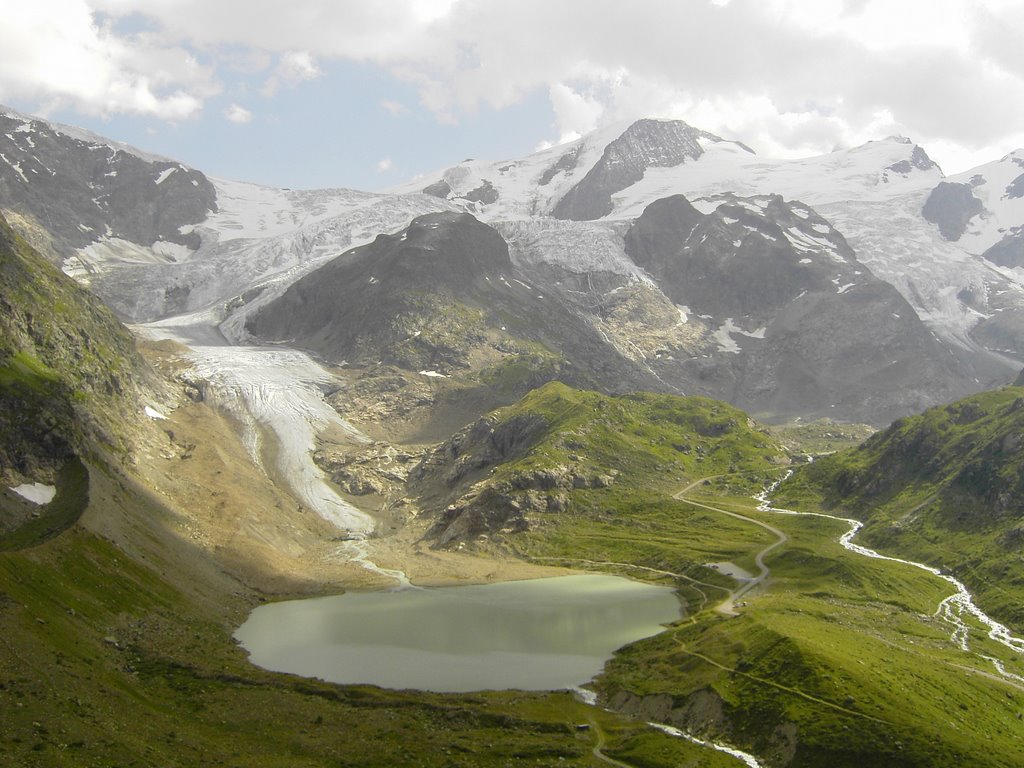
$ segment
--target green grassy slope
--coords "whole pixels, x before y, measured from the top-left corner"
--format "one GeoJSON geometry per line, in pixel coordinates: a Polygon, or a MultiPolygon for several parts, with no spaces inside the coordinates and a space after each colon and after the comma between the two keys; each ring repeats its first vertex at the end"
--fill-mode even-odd
{"type": "MultiPolygon", "coordinates": [[[[581,704],[565,694],[488,693],[451,696],[337,686],[263,671],[251,666],[229,635],[253,602],[244,588],[230,594],[196,574],[178,574],[177,580],[190,582],[188,592],[104,540],[77,526],[44,544],[15,552],[0,553],[0,710],[0,764],[15,766],[341,766],[441,765],[449,766],[554,765],[592,766],[597,732],[577,732],[576,724],[591,721],[599,728],[609,751],[619,748],[650,756],[644,764],[668,766],[695,760],[694,765],[727,766],[704,751],[581,704]]],[[[116,503],[101,487],[93,490],[90,503],[116,515],[118,504],[139,505],[147,518],[161,514],[144,495],[132,495],[116,503]]]]}
{"type": "Polygon", "coordinates": [[[866,521],[859,540],[887,552],[949,569],[970,587],[984,609],[1019,629],[1024,628],[1024,388],[1013,387],[975,395],[897,422],[853,450],[844,451],[803,468],[779,490],[778,504],[809,503],[866,521]]]}
{"type": "Polygon", "coordinates": [[[128,332],[102,303],[52,266],[17,236],[0,216],[0,480],[54,473],[67,459],[91,446],[123,451],[129,423],[137,410],[141,387],[153,384],[128,332]]]}
{"type": "MultiPolygon", "coordinates": [[[[663,634],[622,649],[597,683],[609,705],[641,719],[664,722],[746,748],[771,766],[1014,766],[1018,757],[1018,718],[1024,711],[1024,689],[994,677],[991,663],[951,642],[952,627],[934,615],[938,604],[953,591],[947,582],[909,565],[865,558],[838,545],[848,524],[818,516],[782,516],[758,511],[749,495],[780,473],[778,444],[731,406],[704,399],[643,395],[612,398],[552,383],[458,434],[425,462],[418,488],[447,510],[434,533],[458,532],[450,541],[485,549],[498,545],[539,561],[598,569],[674,584],[690,609],[687,617],[663,634]],[[742,584],[711,564],[729,562],[757,575],[759,552],[770,573],[764,583],[737,601],[737,616],[722,615],[715,607],[742,584]]],[[[1024,675],[1024,659],[972,632],[972,649],[1000,659],[1011,673],[1024,675]]]]}
{"type": "MultiPolygon", "coordinates": [[[[814,766],[1015,766],[1019,757],[1019,718],[1024,710],[1024,690],[1009,681],[993,679],[991,664],[975,655],[963,653],[950,638],[952,628],[933,615],[940,600],[951,593],[950,586],[928,573],[897,563],[869,559],[844,550],[836,541],[848,526],[825,518],[781,516],[758,512],[750,501],[707,495],[689,498],[711,507],[740,513],[780,528],[790,539],[766,559],[772,573],[765,589],[747,594],[735,618],[704,610],[691,615],[658,637],[636,643],[619,653],[599,682],[603,694],[617,708],[717,736],[743,746],[771,765],[814,766]]],[[[1011,673],[1024,673],[1024,659],[993,643],[986,643],[979,632],[972,634],[972,646],[1002,659],[1011,673]]]]}
{"type": "Polygon", "coordinates": [[[766,471],[787,461],[773,439],[732,406],[705,398],[647,394],[613,397],[552,382],[536,389],[513,406],[496,411],[454,436],[426,459],[412,485],[428,506],[448,508],[431,533],[443,545],[500,543],[530,557],[623,562],[675,571],[701,568],[700,563],[743,557],[764,533],[716,520],[701,512],[686,513],[668,497],[688,482],[703,476],[729,475],[728,483],[735,489],[755,491],[766,471]],[[691,541],[695,556],[681,556],[678,539],[691,541]]]}

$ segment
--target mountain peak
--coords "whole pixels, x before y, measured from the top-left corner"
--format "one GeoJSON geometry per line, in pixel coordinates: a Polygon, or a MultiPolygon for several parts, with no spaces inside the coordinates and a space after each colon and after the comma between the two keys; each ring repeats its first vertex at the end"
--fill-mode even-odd
{"type": "Polygon", "coordinates": [[[0,104],[0,117],[5,117],[15,121],[20,121],[23,125],[16,130],[27,132],[31,132],[48,129],[53,132],[84,143],[98,146],[107,147],[115,151],[125,152],[149,163],[177,163],[173,159],[143,150],[128,144],[105,137],[82,128],[54,122],[41,117],[25,114],[4,105],[0,104]]]}
{"type": "Polygon", "coordinates": [[[726,142],[721,137],[695,128],[680,120],[661,120],[646,118],[632,123],[619,137],[607,145],[601,158],[588,172],[558,203],[552,212],[554,218],[577,220],[591,220],[603,217],[613,211],[612,195],[625,189],[643,179],[646,169],[658,167],[675,167],[700,158],[708,145],[726,142]]]}

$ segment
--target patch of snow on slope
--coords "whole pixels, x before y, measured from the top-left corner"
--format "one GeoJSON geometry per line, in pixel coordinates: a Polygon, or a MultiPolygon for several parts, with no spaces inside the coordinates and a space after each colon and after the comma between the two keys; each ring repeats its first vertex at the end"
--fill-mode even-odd
{"type": "Polygon", "coordinates": [[[846,263],[842,256],[837,253],[833,244],[826,239],[814,237],[801,230],[794,227],[784,228],[783,232],[790,243],[796,250],[804,252],[824,253],[834,261],[841,263],[846,263]]]}
{"type": "Polygon", "coordinates": [[[14,162],[9,159],[2,153],[0,153],[0,158],[10,166],[21,177],[24,182],[28,183],[28,180],[19,163],[14,162]]]}
{"type": "Polygon", "coordinates": [[[1024,225],[1024,197],[1009,197],[1006,192],[1007,187],[1024,173],[1024,150],[1018,150],[992,163],[986,164],[949,178],[950,182],[971,184],[974,196],[980,200],[984,208],[983,213],[971,219],[964,234],[958,242],[959,246],[973,254],[980,254],[1001,240],[1011,228],[1024,225]]]}
{"type": "Polygon", "coordinates": [[[553,264],[575,273],[603,272],[632,277],[648,282],[650,278],[625,254],[622,236],[618,228],[613,225],[599,223],[567,221],[545,218],[531,221],[511,221],[493,222],[494,226],[509,244],[510,258],[519,267],[528,268],[546,264],[553,264]]]}
{"type": "Polygon", "coordinates": [[[81,249],[74,255],[65,260],[63,271],[80,282],[88,285],[93,277],[128,264],[149,265],[183,261],[193,253],[185,246],[160,241],[150,248],[122,239],[105,236],[81,249]]]}
{"type": "Polygon", "coordinates": [[[155,184],[159,186],[161,184],[173,173],[180,169],[177,167],[172,167],[162,171],[155,180],[155,184]]]}
{"type": "Polygon", "coordinates": [[[145,415],[151,419],[158,420],[167,420],[167,417],[151,406],[147,405],[144,409],[145,415]]]}
{"type": "Polygon", "coordinates": [[[744,330],[734,323],[734,319],[730,317],[712,334],[712,338],[717,342],[721,352],[738,354],[742,351],[738,343],[733,339],[732,334],[736,334],[757,339],[764,339],[768,328],[762,327],[750,332],[744,330]]]}
{"type": "Polygon", "coordinates": [[[33,483],[29,484],[23,484],[14,487],[10,487],[10,490],[24,499],[36,505],[44,505],[49,503],[56,497],[56,486],[39,483],[33,483]]]}
{"type": "Polygon", "coordinates": [[[848,200],[884,201],[917,190],[933,188],[943,177],[938,167],[925,171],[915,169],[905,176],[885,171],[890,166],[910,159],[914,146],[897,139],[886,139],[816,157],[797,160],[772,160],[752,155],[729,143],[715,144],[697,161],[670,168],[649,168],[642,180],[613,198],[615,209],[608,219],[636,218],[651,201],[674,194],[683,194],[691,199],[731,192],[743,198],[770,193],[779,194],[788,200],[800,200],[816,208],[821,203],[848,200]]]}

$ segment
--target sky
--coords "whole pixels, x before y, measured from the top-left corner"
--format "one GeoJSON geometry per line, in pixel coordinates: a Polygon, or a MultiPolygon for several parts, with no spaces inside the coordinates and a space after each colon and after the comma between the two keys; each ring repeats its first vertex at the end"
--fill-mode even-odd
{"type": "Polygon", "coordinates": [[[209,175],[287,188],[346,187],[377,190],[432,173],[465,159],[508,160],[573,138],[612,122],[641,117],[675,118],[748,145],[764,157],[807,157],[897,134],[916,140],[950,175],[992,161],[1024,144],[1024,0],[354,0],[36,0],[5,4],[0,32],[0,105],[89,130],[189,164],[209,175]]]}

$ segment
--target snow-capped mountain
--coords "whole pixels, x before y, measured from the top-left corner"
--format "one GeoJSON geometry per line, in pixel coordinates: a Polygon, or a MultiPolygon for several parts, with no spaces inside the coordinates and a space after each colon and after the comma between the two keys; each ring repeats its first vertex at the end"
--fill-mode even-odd
{"type": "Polygon", "coordinates": [[[346,189],[284,190],[207,177],[195,169],[80,130],[49,123],[0,107],[0,206],[19,231],[69,274],[90,287],[125,319],[142,322],[219,305],[258,286],[290,282],[329,257],[406,224],[416,215],[452,207],[428,195],[380,195],[346,189]]]}
{"type": "Polygon", "coordinates": [[[744,145],[694,128],[681,121],[644,119],[631,124],[617,124],[522,159],[486,163],[468,160],[441,172],[438,179],[424,186],[422,179],[394,189],[399,192],[423,191],[463,205],[471,212],[488,221],[541,216],[580,220],[635,218],[650,201],[674,194],[684,194],[692,199],[727,192],[745,196],[774,193],[816,205],[843,200],[887,200],[906,192],[935,186],[944,175],[922,148],[899,136],[826,155],[802,160],[776,160],[761,158],[744,145]]]}
{"type": "Polygon", "coordinates": [[[425,188],[502,227],[505,221],[536,215],[595,219],[599,222],[633,221],[654,200],[681,193],[693,202],[727,193],[748,197],[775,194],[807,204],[838,227],[865,266],[898,289],[926,323],[957,355],[979,381],[1004,378],[1024,354],[1024,321],[1021,317],[1024,270],[1016,270],[1024,242],[1019,226],[1024,222],[1024,181],[1020,181],[1024,153],[1014,153],[994,163],[947,180],[925,150],[904,137],[892,137],[820,156],[797,160],[762,159],[742,145],[701,132],[681,122],[644,120],[628,126],[618,125],[522,159],[492,163],[466,162],[440,173],[441,180],[425,188]],[[616,185],[599,184],[617,164],[635,169],[620,173],[616,185]],[[667,141],[668,148],[658,147],[657,140],[667,141]],[[578,201],[590,199],[589,208],[578,201]]]}
{"type": "MultiPolygon", "coordinates": [[[[766,416],[829,415],[877,422],[1011,378],[1024,360],[1024,270],[1017,259],[1024,216],[1021,153],[948,180],[923,149],[898,136],[813,158],[787,161],[760,158],[744,146],[674,120],[643,120],[611,127],[524,158],[500,162],[468,161],[382,195],[343,189],[294,191],[208,178],[199,171],[93,136],[6,111],[0,118],[0,205],[22,232],[45,244],[48,255],[130,320],[147,321],[194,312],[235,340],[262,336],[299,343],[339,360],[363,354],[410,365],[431,364],[410,340],[419,328],[389,316],[390,295],[363,301],[381,286],[429,294],[413,324],[454,317],[445,307],[453,301],[484,318],[473,343],[433,362],[449,372],[508,357],[520,342],[570,363],[590,385],[614,389],[646,388],[720,396],[766,416]],[[424,214],[470,212],[507,246],[509,266],[458,288],[465,275],[429,248],[420,249],[419,277],[411,282],[384,273],[422,227],[424,214]],[[345,312],[326,293],[309,290],[343,252],[331,279],[345,312]],[[315,271],[302,285],[311,307],[298,311],[288,288],[315,271]],[[309,327],[290,328],[302,316],[309,327]]],[[[438,227],[473,226],[441,220],[438,227]]]]}
{"type": "Polygon", "coordinates": [[[43,253],[55,259],[72,254],[75,250],[106,239],[124,239],[148,248],[163,242],[171,252],[195,250],[200,241],[182,229],[202,221],[216,208],[214,188],[205,176],[174,161],[160,158],[62,126],[54,125],[0,108],[0,205],[43,253]]]}
{"type": "Polygon", "coordinates": [[[484,220],[510,220],[543,216],[572,220],[594,220],[614,214],[617,207],[614,197],[641,182],[652,169],[690,166],[710,156],[719,161],[735,154],[753,155],[747,147],[694,128],[682,121],[645,119],[630,123],[618,123],[587,135],[577,140],[538,152],[525,158],[500,162],[465,161],[439,173],[436,179],[412,181],[393,190],[404,194],[419,191],[460,204],[484,220]]]}

